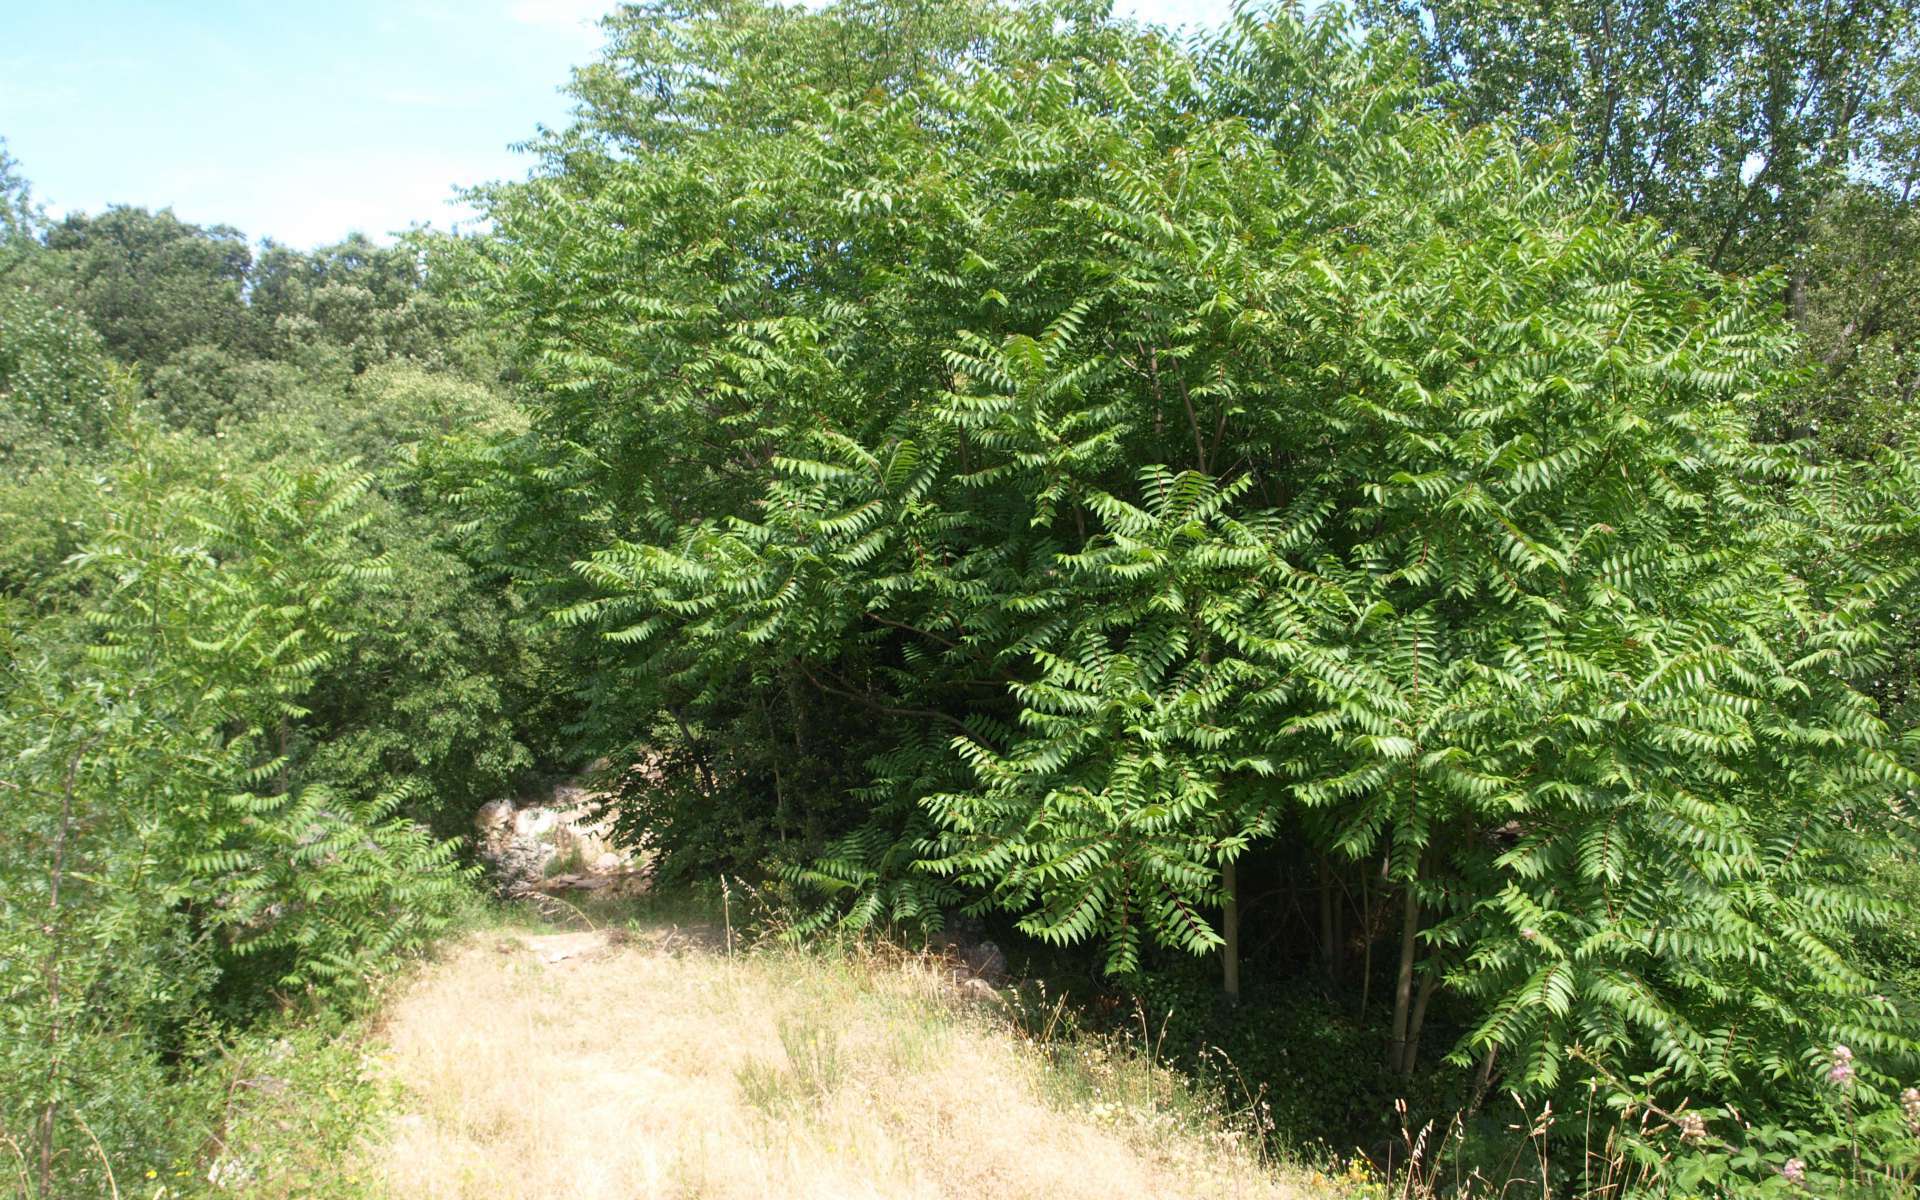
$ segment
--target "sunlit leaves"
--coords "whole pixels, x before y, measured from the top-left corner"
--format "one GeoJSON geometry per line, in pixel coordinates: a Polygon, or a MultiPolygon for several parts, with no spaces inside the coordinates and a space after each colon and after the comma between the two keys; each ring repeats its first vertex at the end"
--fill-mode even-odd
{"type": "MultiPolygon", "coordinates": [[[[1794,507],[1804,472],[1747,440],[1748,407],[1779,382],[1792,342],[1764,291],[1715,276],[1579,182],[1559,155],[1435,117],[1411,61],[1332,15],[1253,10],[1187,48],[1079,8],[944,8],[918,49],[894,37],[886,9],[727,6],[632,12],[580,126],[553,139],[547,175],[497,194],[486,303],[519,329],[538,408],[489,496],[561,626],[582,635],[599,738],[615,747],[648,723],[689,760],[720,763],[702,807],[663,835],[706,846],[735,827],[823,830],[827,851],[793,870],[861,919],[935,920],[959,902],[1003,907],[1045,941],[1097,941],[1124,973],[1151,942],[1197,953],[1216,948],[1224,866],[1288,830],[1333,864],[1420,899],[1425,965],[1479,1013],[1461,1058],[1499,1046],[1521,1087],[1555,1086],[1576,1044],[1618,1063],[1657,1059],[1717,1087],[1756,1060],[1700,1031],[1739,1026],[1771,1048],[1814,1045],[1870,995],[1844,953],[1851,930],[1890,911],[1886,899],[1849,892],[1848,863],[1894,833],[1884,799],[1906,772],[1872,706],[1850,686],[1877,651],[1859,604],[1794,571],[1822,519],[1794,507]],[[852,790],[795,791],[823,726],[866,780],[852,790]],[[822,74],[848,44],[869,48],[861,68],[822,74]],[[620,108],[619,77],[659,81],[620,108]]],[[[1890,587],[1878,563],[1859,568],[1860,587],[1890,587]]]]}

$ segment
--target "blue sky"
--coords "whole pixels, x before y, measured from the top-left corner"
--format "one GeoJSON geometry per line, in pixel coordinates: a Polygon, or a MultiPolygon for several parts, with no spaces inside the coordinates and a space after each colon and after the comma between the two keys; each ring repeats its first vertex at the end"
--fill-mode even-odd
{"type": "MultiPolygon", "coordinates": [[[[114,203],[173,208],[186,221],[233,224],[249,235],[305,247],[338,239],[354,229],[378,236],[424,221],[447,228],[473,216],[451,202],[453,186],[524,174],[527,163],[508,148],[543,124],[560,124],[568,108],[558,90],[572,65],[592,58],[599,41],[592,24],[608,0],[0,0],[0,134],[49,211],[97,210],[114,203]]],[[[1220,19],[1230,0],[1118,0],[1120,10],[1170,25],[1220,19]]]]}

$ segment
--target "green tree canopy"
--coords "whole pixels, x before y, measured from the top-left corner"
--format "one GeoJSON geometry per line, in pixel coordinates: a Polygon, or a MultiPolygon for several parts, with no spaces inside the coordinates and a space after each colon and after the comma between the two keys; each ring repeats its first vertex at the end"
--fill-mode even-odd
{"type": "Polygon", "coordinates": [[[528,434],[496,446],[460,485],[565,624],[599,636],[587,696],[600,749],[658,737],[702,768],[707,808],[679,810],[667,847],[711,824],[851,830],[801,875],[851,897],[855,920],[930,918],[959,902],[1007,907],[1043,939],[1104,939],[1113,969],[1133,969],[1146,941],[1203,951],[1221,945],[1233,863],[1249,853],[1305,853],[1387,878],[1401,934],[1390,1062],[1410,1070],[1428,995],[1444,990],[1478,1014],[1457,1054],[1505,1053],[1517,1082],[1551,1088],[1575,1053],[1733,1091],[1785,1074],[1836,1036],[1892,1054],[1910,1051],[1906,1019],[1846,953],[1850,932],[1887,914],[1852,867],[1897,834],[1911,780],[1871,702],[1848,683],[1874,664],[1873,578],[1811,583],[1788,569],[1808,526],[1778,501],[1799,484],[1793,461],[1749,442],[1747,412],[1784,382],[1792,338],[1763,295],[1712,273],[1580,179],[1568,159],[1432,113],[1415,62],[1332,11],[1252,10],[1190,48],[1086,6],[839,6],[819,12],[720,3],[632,9],[604,66],[582,74],[582,125],[553,138],[544,174],[495,192],[485,300],[517,330],[538,396],[528,434]],[[820,738],[868,759],[853,791],[802,792],[820,738]],[[905,29],[931,30],[905,69],[890,48],[905,29]]]}
{"type": "Polygon", "coordinates": [[[1700,249],[1710,266],[1749,271],[1787,260],[1807,239],[1819,203],[1855,170],[1877,175],[1901,156],[1899,131],[1912,120],[1899,80],[1914,67],[1916,48],[1912,6],[1899,0],[1667,2],[1663,0],[1523,0],[1361,0],[1360,11],[1381,26],[1407,34],[1418,48],[1426,78],[1443,86],[1442,103],[1470,121],[1504,120],[1539,141],[1570,134],[1581,174],[1613,188],[1630,214],[1654,216],[1700,249]]]}
{"type": "Polygon", "coordinates": [[[97,215],[73,214],[48,228],[45,246],[55,253],[39,257],[36,264],[49,274],[45,282],[88,316],[120,361],[155,368],[181,349],[194,345],[248,346],[253,339],[242,292],[253,257],[243,234],[227,226],[201,227],[180,220],[170,211],[118,206],[97,215]]]}

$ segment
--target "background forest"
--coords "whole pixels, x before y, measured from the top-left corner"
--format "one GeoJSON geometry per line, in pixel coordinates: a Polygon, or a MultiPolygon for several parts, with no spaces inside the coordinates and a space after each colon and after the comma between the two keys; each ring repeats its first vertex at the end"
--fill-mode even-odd
{"type": "Polygon", "coordinates": [[[603,759],[622,834],[653,853],[662,882],[744,878],[826,929],[918,937],[958,921],[984,924],[1025,973],[1075,997],[1078,1022],[1140,1022],[1201,1075],[1266,1095],[1278,1144],[1379,1150],[1432,1120],[1455,1178],[1507,1179],[1524,1133],[1574,1146],[1536,1185],[1555,1195],[1908,1195],[1920,1173],[1920,557],[1920,29],[1908,2],[1452,3],[1250,8],[1190,39],[1115,19],[1098,3],[853,0],[805,11],[756,0],[661,0],[612,13],[603,56],[574,74],[574,122],[534,137],[529,178],[480,188],[491,230],[294,250],[133,207],[47,219],[15,162],[0,157],[0,1154],[31,1197],[84,1195],[203,1155],[231,1056],[265,1031],[336,1018],[443,931],[477,892],[462,834],[479,803],[603,759]]]}

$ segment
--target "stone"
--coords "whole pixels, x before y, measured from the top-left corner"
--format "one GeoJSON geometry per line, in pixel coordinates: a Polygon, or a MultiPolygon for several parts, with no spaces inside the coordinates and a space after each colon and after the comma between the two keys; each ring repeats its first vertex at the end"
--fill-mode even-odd
{"type": "Polygon", "coordinates": [[[513,895],[538,878],[552,854],[552,847],[542,844],[537,835],[524,832],[539,828],[542,823],[536,810],[521,810],[510,799],[496,799],[481,806],[474,818],[477,856],[491,868],[497,891],[502,895],[513,895]]]}
{"type": "Polygon", "coordinates": [[[497,890],[503,896],[609,889],[620,892],[645,890],[630,877],[645,870],[644,858],[616,839],[608,795],[593,790],[578,778],[556,782],[543,797],[527,801],[493,800],[480,807],[474,818],[476,853],[492,872],[497,890]]]}
{"type": "Polygon", "coordinates": [[[1007,976],[1007,961],[1002,951],[993,941],[984,939],[960,950],[959,956],[973,977],[993,985],[1003,982],[1007,976]]]}
{"type": "Polygon", "coordinates": [[[532,807],[518,810],[513,817],[513,831],[516,838],[538,838],[554,830],[560,823],[558,815],[551,809],[532,807]]]}
{"type": "Polygon", "coordinates": [[[511,799],[495,799],[482,805],[476,813],[474,823],[483,840],[490,840],[501,832],[513,826],[516,809],[511,799]]]}
{"type": "Polygon", "coordinates": [[[979,979],[994,987],[1004,983],[1008,977],[1008,963],[1002,950],[991,940],[949,930],[933,937],[931,946],[952,964],[952,977],[957,985],[969,979],[979,979]]]}

